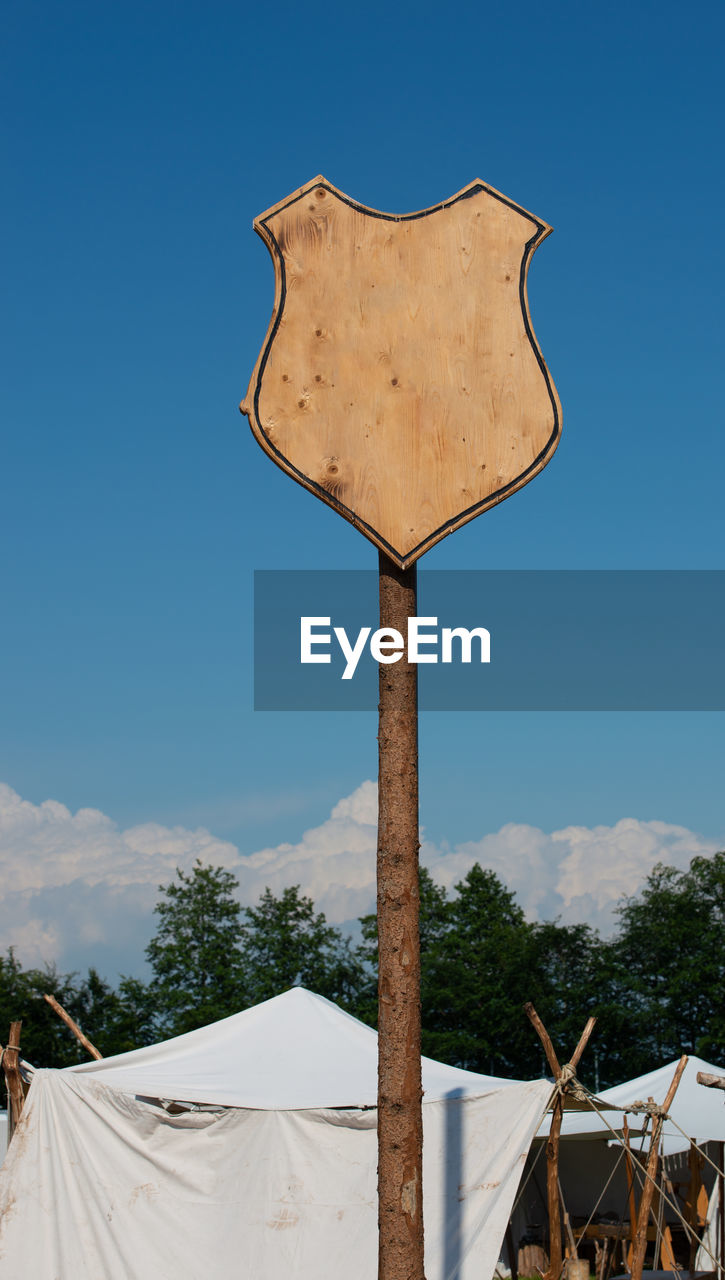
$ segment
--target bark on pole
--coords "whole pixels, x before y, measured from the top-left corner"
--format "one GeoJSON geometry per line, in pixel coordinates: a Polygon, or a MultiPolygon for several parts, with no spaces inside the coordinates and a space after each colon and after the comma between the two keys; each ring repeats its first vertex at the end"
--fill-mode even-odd
{"type": "MultiPolygon", "coordinates": [[[[424,1280],[422,1197],[422,1114],[418,849],[419,845],[417,707],[417,668],[403,657],[393,664],[379,664],[379,737],[377,896],[379,963],[378,1008],[378,1164],[379,1280],[424,1280]]],[[[416,615],[416,567],[401,571],[382,551],[380,555],[380,627],[398,630],[406,639],[408,618],[416,615]]]]}
{"type": "MultiPolygon", "coordinates": [[[[655,1189],[659,1157],[659,1145],[664,1122],[662,1114],[655,1114],[653,1121],[650,1148],[646,1169],[646,1175],[641,1195],[631,1263],[631,1280],[642,1280],[642,1276],[647,1246],[647,1228],[655,1189]]],[[[671,1106],[689,1058],[684,1054],[680,1059],[664,1101],[662,1110],[665,1115],[671,1106]]]]}
{"type": "MultiPolygon", "coordinates": [[[[549,1136],[546,1146],[547,1166],[547,1202],[549,1222],[549,1265],[543,1280],[559,1280],[563,1270],[563,1257],[560,1209],[561,1191],[559,1176],[559,1151],[560,1135],[563,1116],[563,1098],[560,1090],[553,1102],[549,1136]]],[[[547,1030],[531,1002],[524,1004],[524,1010],[539,1036],[551,1071],[556,1081],[561,1081],[562,1069],[547,1030]]],[[[567,1066],[575,1071],[596,1023],[596,1018],[590,1017],[587,1022],[577,1045],[567,1066]]]]}
{"type": "Polygon", "coordinates": [[[719,1201],[718,1202],[719,1235],[718,1266],[718,1276],[722,1279],[725,1274],[725,1149],[725,1143],[721,1141],[718,1145],[718,1161],[719,1171],[717,1176],[719,1201]]]}
{"type": "Polygon", "coordinates": [[[22,1021],[15,1021],[10,1023],[9,1040],[2,1056],[2,1062],[4,1071],[9,1104],[10,1136],[19,1122],[24,1104],[24,1094],[19,1066],[20,1037],[22,1025],[22,1021]]]}
{"type": "Polygon", "coordinates": [[[631,1271],[631,1262],[635,1239],[637,1216],[634,1169],[632,1159],[628,1122],[625,1114],[623,1121],[623,1139],[625,1155],[625,1163],[627,1180],[630,1227],[630,1244],[627,1254],[627,1266],[631,1271]]]}
{"type": "Polygon", "coordinates": [[[94,1060],[102,1060],[103,1056],[81,1030],[77,1024],[52,994],[45,994],[44,999],[73,1033],[76,1038],[94,1060]]]}

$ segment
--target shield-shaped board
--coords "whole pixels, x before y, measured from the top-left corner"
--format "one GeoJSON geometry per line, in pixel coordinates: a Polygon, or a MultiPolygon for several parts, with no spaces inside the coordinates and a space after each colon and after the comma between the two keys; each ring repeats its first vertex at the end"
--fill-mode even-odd
{"type": "Polygon", "coordinates": [[[474,181],[448,201],[417,213],[396,216],[370,209],[352,200],[319,176],[260,216],[253,224],[273,255],[276,279],[275,305],[269,329],[241,407],[263,449],[289,474],[348,519],[404,569],[440,539],[521,487],[543,468],[558,444],[561,420],[558,398],[531,326],[525,282],[532,253],[552,229],[482,181],[474,181]]]}

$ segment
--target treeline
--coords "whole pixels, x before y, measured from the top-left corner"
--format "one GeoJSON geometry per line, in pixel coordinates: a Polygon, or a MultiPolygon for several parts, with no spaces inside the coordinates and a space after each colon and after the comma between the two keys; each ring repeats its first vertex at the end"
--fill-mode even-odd
{"type": "MultiPolygon", "coordinates": [[[[598,1016],[597,1028],[580,1073],[588,1086],[601,1089],[688,1052],[719,1062],[725,1061],[725,852],[694,859],[687,871],[658,865],[637,895],[621,901],[615,934],[605,940],[587,924],[528,923],[514,896],[491,871],[475,865],[450,895],[421,871],[421,923],[423,1050],[430,1056],[479,1072],[530,1078],[547,1072],[537,1043],[521,1007],[532,999],[563,1056],[572,1050],[589,1014],[598,1016]]],[[[199,864],[159,890],[156,933],[145,952],[152,977],[146,982],[124,976],[115,989],[92,969],[84,976],[21,967],[12,950],[0,962],[0,1027],[23,1018],[22,1053],[37,1065],[60,1066],[84,1059],[86,1055],[41,996],[53,993],[106,1057],[192,1029],[262,1001],[298,983],[331,999],[374,1026],[376,1015],[376,917],[361,919],[362,941],[354,945],[294,886],[276,896],[267,888],[255,907],[239,907],[237,881],[229,871],[199,864]]]]}

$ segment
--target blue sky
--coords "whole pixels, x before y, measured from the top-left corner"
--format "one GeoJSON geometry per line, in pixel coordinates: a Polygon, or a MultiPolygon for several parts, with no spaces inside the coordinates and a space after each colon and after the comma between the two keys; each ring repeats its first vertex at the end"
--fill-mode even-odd
{"type": "MultiPolygon", "coordinates": [[[[28,821],[44,802],[97,811],[117,830],[204,830],[245,857],[322,828],[335,804],[375,776],[375,717],[252,712],[251,595],[254,568],[374,568],[377,554],[350,526],[274,468],[237,412],[272,309],[274,271],[251,227],[254,216],[319,172],[368,206],[404,213],[436,203],[479,176],[555,227],[531,265],[529,291],[534,328],[564,404],[564,438],[550,466],[524,490],[443,542],[425,557],[426,568],[722,568],[721,205],[721,6],[658,4],[466,6],[279,4],[265,12],[238,4],[38,4],[31,1],[6,16],[4,169],[14,177],[5,205],[6,373],[0,501],[3,619],[0,637],[0,780],[26,801],[28,821]]],[[[625,819],[683,827],[707,844],[724,840],[722,714],[429,714],[421,725],[422,822],[437,848],[476,842],[510,823],[544,830],[611,827],[625,819]]],[[[43,857],[29,839],[8,854],[5,893],[47,894],[43,857]],[[34,884],[13,880],[21,859],[37,859],[34,884]]],[[[47,955],[61,898],[36,913],[47,955]]],[[[81,858],[62,893],[102,883],[81,858]]],[[[692,661],[697,661],[698,619],[692,618],[692,661]]],[[[152,861],[146,879],[169,878],[152,861]]],[[[9,925],[0,927],[0,946],[14,939],[9,925]]]]}

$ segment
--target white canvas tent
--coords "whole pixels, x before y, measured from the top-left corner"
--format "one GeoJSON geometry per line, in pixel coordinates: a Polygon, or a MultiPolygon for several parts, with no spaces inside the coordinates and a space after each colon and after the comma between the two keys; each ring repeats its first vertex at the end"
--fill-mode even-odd
{"type": "MultiPolygon", "coordinates": [[[[670,1111],[671,1120],[665,1122],[663,1132],[663,1150],[666,1156],[688,1150],[690,1138],[700,1145],[709,1141],[725,1141],[725,1098],[720,1091],[708,1089],[696,1083],[698,1071],[722,1076],[724,1069],[691,1055],[688,1060],[670,1111]]],[[[676,1060],[648,1073],[601,1092],[599,1098],[613,1108],[625,1108],[651,1097],[661,1106],[678,1065],[676,1060]]],[[[562,1138],[567,1139],[598,1138],[613,1139],[608,1125],[621,1131],[622,1114],[610,1109],[601,1115],[590,1111],[566,1114],[562,1126],[562,1138]]],[[[629,1116],[629,1126],[635,1129],[641,1125],[641,1117],[629,1116]]],[[[546,1132],[547,1121],[541,1131],[546,1132]]]]}
{"type": "MultiPolygon", "coordinates": [[[[615,1220],[628,1217],[628,1187],[622,1149],[610,1130],[622,1133],[624,1113],[619,1109],[650,1098],[662,1106],[677,1065],[675,1061],[602,1092],[597,1097],[613,1110],[570,1112],[563,1117],[559,1158],[559,1175],[566,1207],[571,1216],[587,1218],[598,1203],[598,1212],[615,1220]]],[[[662,1148],[670,1181],[686,1183],[689,1178],[688,1157],[689,1137],[706,1150],[716,1161],[719,1153],[713,1144],[725,1140],[725,1095],[720,1091],[705,1088],[697,1083],[698,1071],[721,1075],[724,1069],[693,1056],[688,1061],[670,1111],[671,1120],[664,1123],[662,1148]]],[[[533,1225],[545,1229],[546,1219],[545,1156],[540,1148],[548,1135],[550,1121],[545,1117],[529,1155],[525,1176],[529,1177],[513,1217],[513,1236],[516,1244],[533,1225]]],[[[628,1115],[633,1151],[644,1161],[649,1147],[649,1136],[641,1137],[643,1115],[628,1115]]],[[[713,1188],[714,1172],[706,1163],[702,1178],[709,1193],[713,1188]]],[[[674,1215],[665,1207],[665,1218],[674,1223],[674,1215]]]]}
{"type": "MultiPolygon", "coordinates": [[[[156,1046],[65,1070],[35,1072],[21,1121],[0,1174],[0,1264],[3,1274],[27,1274],[38,1280],[198,1280],[227,1276],[251,1280],[367,1280],[376,1273],[377,1235],[376,1176],[376,1033],[323,999],[299,988],[231,1018],[156,1046]],[[187,1102],[193,1109],[170,1115],[161,1101],[187,1102]]],[[[526,1154],[552,1091],[548,1082],[517,1083],[461,1071],[424,1059],[424,1198],[427,1280],[488,1280],[493,1273],[526,1154]]]]}

